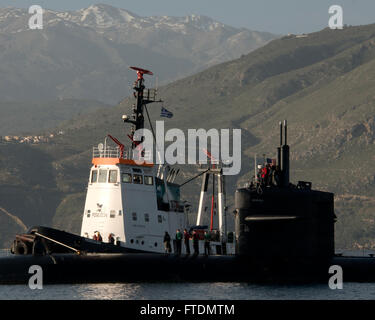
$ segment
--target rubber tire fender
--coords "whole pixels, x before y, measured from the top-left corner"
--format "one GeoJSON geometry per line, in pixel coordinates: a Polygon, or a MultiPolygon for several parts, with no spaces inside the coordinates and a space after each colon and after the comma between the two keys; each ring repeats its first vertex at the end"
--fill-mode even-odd
{"type": "Polygon", "coordinates": [[[15,246],[15,251],[14,249],[15,254],[20,255],[27,255],[29,252],[28,247],[25,242],[21,241],[18,241],[16,245],[15,246]]]}

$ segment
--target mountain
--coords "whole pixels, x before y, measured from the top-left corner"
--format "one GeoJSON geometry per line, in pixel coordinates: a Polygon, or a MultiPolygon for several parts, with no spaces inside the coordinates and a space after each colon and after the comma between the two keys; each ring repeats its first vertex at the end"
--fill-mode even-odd
{"type": "Polygon", "coordinates": [[[95,101],[76,100],[70,99],[41,102],[32,102],[28,101],[18,102],[0,102],[0,136],[13,135],[20,135],[31,134],[32,132],[49,129],[53,129],[67,120],[71,120],[75,116],[88,113],[100,108],[104,108],[108,105],[95,101]]]}
{"type": "Polygon", "coordinates": [[[34,101],[62,99],[79,99],[103,101],[109,103],[116,103],[125,95],[129,94],[132,74],[128,66],[135,65],[150,69],[157,75],[161,84],[192,74],[211,65],[236,58],[262,46],[278,36],[268,33],[230,27],[207,17],[195,15],[183,17],[141,17],[126,10],[100,4],[76,11],[60,12],[45,9],[43,17],[43,30],[29,30],[28,22],[31,16],[27,10],[14,8],[0,8],[0,72],[2,76],[0,80],[0,101],[34,101]]]}
{"type": "MultiPolygon", "coordinates": [[[[185,131],[189,128],[242,128],[242,170],[238,176],[227,176],[228,218],[233,210],[233,193],[236,185],[242,185],[251,178],[253,171],[253,155],[274,156],[279,141],[278,121],[288,119],[288,141],[291,148],[291,181],[312,181],[314,188],[334,192],[336,212],[338,219],[336,226],[336,242],[338,248],[375,247],[375,171],[372,164],[375,154],[375,97],[373,89],[375,84],[375,24],[334,30],[327,29],[306,35],[291,35],[278,39],[240,58],[211,67],[203,71],[160,88],[159,94],[166,102],[166,108],[174,113],[174,117],[166,122],[166,129],[177,127],[185,131]]],[[[28,158],[44,163],[39,170],[30,170],[30,163],[13,154],[24,151],[19,145],[6,145],[0,156],[0,175],[2,192],[7,192],[6,205],[0,201],[0,206],[19,217],[27,224],[32,220],[36,224],[43,222],[78,232],[84,196],[91,160],[91,146],[97,145],[109,132],[126,143],[126,137],[121,116],[131,110],[132,98],[128,98],[115,107],[100,109],[85,115],[78,116],[64,124],[65,133],[49,143],[27,146],[28,158]],[[22,206],[38,205],[43,208],[45,198],[49,199],[49,213],[34,214],[22,206]],[[15,199],[26,199],[29,203],[22,204],[15,199]],[[37,189],[29,189],[36,183],[40,184],[37,189]],[[39,190],[39,199],[33,195],[39,190]]],[[[183,197],[189,200],[196,206],[200,188],[199,179],[183,187],[183,197]]],[[[186,166],[177,181],[185,181],[194,175],[195,166],[186,166]]],[[[160,106],[150,106],[149,111],[152,119],[159,119],[160,106]]]]}

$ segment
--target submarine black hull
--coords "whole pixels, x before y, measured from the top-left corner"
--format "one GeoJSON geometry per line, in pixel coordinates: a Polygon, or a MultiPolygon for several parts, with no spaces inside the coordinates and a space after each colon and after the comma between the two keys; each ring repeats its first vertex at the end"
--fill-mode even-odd
{"type": "Polygon", "coordinates": [[[236,256],[171,255],[146,253],[119,253],[117,254],[89,254],[85,255],[69,254],[57,254],[41,256],[25,255],[18,255],[0,258],[0,284],[27,284],[34,273],[29,273],[29,268],[34,265],[40,266],[43,271],[43,284],[76,283],[132,282],[167,281],[216,282],[267,282],[272,283],[283,282],[294,283],[319,282],[326,283],[331,275],[328,270],[331,265],[340,265],[343,269],[343,281],[360,282],[375,282],[375,258],[355,257],[335,257],[326,264],[304,264],[302,260],[298,264],[281,261],[275,261],[271,264],[265,264],[247,258],[236,256]]]}

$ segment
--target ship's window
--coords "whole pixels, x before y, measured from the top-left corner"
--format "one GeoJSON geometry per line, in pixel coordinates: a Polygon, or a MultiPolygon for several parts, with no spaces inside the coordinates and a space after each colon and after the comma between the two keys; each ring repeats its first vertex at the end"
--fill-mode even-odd
{"type": "Polygon", "coordinates": [[[131,238],[130,243],[134,243],[134,240],[132,239],[131,238]]]}
{"type": "Polygon", "coordinates": [[[160,215],[158,215],[158,223],[162,223],[162,216],[160,215]]]}
{"type": "Polygon", "coordinates": [[[145,213],[144,218],[145,218],[145,222],[149,222],[149,214],[147,213],[145,213]]]}
{"type": "Polygon", "coordinates": [[[109,183],[117,183],[117,170],[110,170],[109,173],[109,183]]]}
{"type": "Polygon", "coordinates": [[[125,183],[132,183],[132,175],[128,173],[122,173],[122,182],[125,183]]]}
{"type": "Polygon", "coordinates": [[[132,219],[133,221],[137,221],[137,214],[138,213],[134,212],[132,214],[132,219]]]}
{"type": "Polygon", "coordinates": [[[132,168],[133,172],[142,173],[142,170],[137,168],[132,168]]]}
{"type": "Polygon", "coordinates": [[[96,183],[97,181],[97,170],[93,170],[92,172],[91,179],[91,183],[96,183]]]}
{"type": "Polygon", "coordinates": [[[98,182],[101,183],[105,183],[107,180],[107,171],[109,170],[101,169],[99,171],[99,177],[98,182]]]}
{"type": "Polygon", "coordinates": [[[157,247],[157,242],[156,243],[155,241],[154,246],[157,247]]]}
{"type": "Polygon", "coordinates": [[[153,185],[153,177],[151,176],[144,176],[144,183],[147,185],[153,185]]]}
{"type": "Polygon", "coordinates": [[[142,175],[140,175],[134,174],[133,178],[133,182],[136,184],[143,184],[143,180],[142,177],[143,179],[142,175]]]}

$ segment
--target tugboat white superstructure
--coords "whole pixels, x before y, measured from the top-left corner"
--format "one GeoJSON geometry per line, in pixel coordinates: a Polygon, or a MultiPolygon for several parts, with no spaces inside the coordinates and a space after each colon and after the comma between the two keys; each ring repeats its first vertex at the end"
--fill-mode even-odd
{"type": "Polygon", "coordinates": [[[187,225],[187,217],[185,213],[183,204],[179,198],[179,186],[158,177],[156,167],[151,164],[137,164],[124,153],[121,157],[118,151],[110,147],[106,147],[101,151],[94,149],[93,165],[91,169],[83,218],[81,233],[81,237],[91,237],[99,231],[104,241],[113,237],[117,245],[143,251],[156,252],[164,252],[163,238],[166,231],[173,236],[177,229],[183,230],[187,225]]]}

